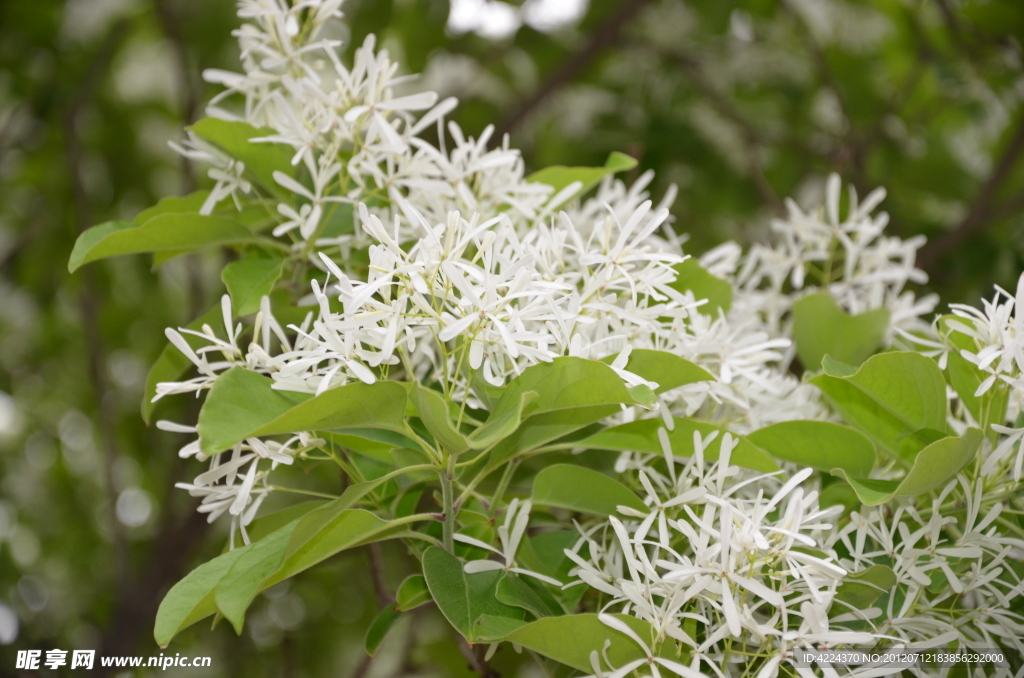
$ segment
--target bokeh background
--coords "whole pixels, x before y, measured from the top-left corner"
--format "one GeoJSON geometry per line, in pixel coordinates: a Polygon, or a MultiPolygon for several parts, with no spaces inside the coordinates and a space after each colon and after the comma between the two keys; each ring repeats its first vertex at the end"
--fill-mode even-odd
{"type": "MultiPolygon", "coordinates": [[[[997,284],[1012,290],[1024,265],[1024,2],[1017,0],[450,0],[346,0],[349,52],[372,32],[424,87],[462,100],[453,118],[472,136],[491,124],[521,149],[531,170],[551,164],[599,165],[613,149],[626,152],[657,173],[654,192],[676,183],[675,222],[696,253],[726,239],[763,240],[787,196],[805,205],[819,201],[825,176],[835,170],[862,192],[883,184],[893,235],[928,237],[919,261],[945,302],[976,302],[997,284]]],[[[205,171],[183,162],[168,148],[214,92],[200,78],[202,69],[236,67],[234,2],[224,0],[0,0],[0,675],[13,675],[17,649],[87,648],[107,654],[158,654],[150,632],[157,604],[172,583],[224,547],[225,531],[194,512],[196,501],[172,486],[195,475],[197,463],[177,458],[178,438],[143,425],[138,408],[146,371],[164,345],[163,327],[188,323],[222,295],[219,253],[179,257],[154,272],[143,256],[104,261],[70,277],[65,264],[78,232],[96,223],[131,216],[164,195],[186,193],[207,183],[205,171]]],[[[384,569],[382,580],[373,581],[367,559],[388,563],[387,546],[335,558],[256,602],[241,638],[224,625],[194,627],[171,646],[170,653],[213,656],[211,669],[178,671],[188,676],[469,676],[442,620],[428,609],[397,630],[372,664],[361,660],[362,635],[387,591],[405,574],[384,569]]],[[[194,420],[197,403],[181,398],[161,406],[159,417],[194,420]]],[[[509,659],[503,675],[535,676],[537,670],[509,659]]]]}

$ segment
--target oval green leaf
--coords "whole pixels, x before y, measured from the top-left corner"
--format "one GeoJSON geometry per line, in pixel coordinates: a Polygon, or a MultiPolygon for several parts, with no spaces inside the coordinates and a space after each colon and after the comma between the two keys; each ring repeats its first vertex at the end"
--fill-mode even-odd
{"type": "Polygon", "coordinates": [[[854,429],[829,422],[817,421],[789,421],[774,424],[747,435],[747,440],[777,458],[821,470],[841,468],[853,477],[866,478],[873,469],[876,459],[875,448],[869,439],[854,429]]]}
{"type": "Polygon", "coordinates": [[[74,245],[68,264],[68,272],[73,272],[85,264],[101,259],[128,254],[189,251],[208,246],[259,242],[259,238],[243,225],[220,217],[180,213],[169,213],[154,217],[141,226],[129,221],[108,222],[91,228],[81,234],[74,245]]]}
{"type": "Polygon", "coordinates": [[[917,353],[905,352],[890,352],[872,356],[859,369],[831,360],[828,356],[822,361],[826,372],[813,378],[809,381],[819,387],[846,422],[864,433],[879,446],[906,459],[910,459],[930,442],[914,434],[923,429],[946,431],[947,398],[945,379],[934,361],[917,353]]]}
{"type": "Polygon", "coordinates": [[[559,464],[543,469],[534,480],[532,499],[535,504],[566,509],[571,511],[603,516],[615,515],[618,506],[626,506],[642,512],[649,509],[638,496],[624,485],[615,479],[589,468],[567,464],[559,464]]]}
{"type": "Polygon", "coordinates": [[[817,371],[825,355],[854,366],[859,365],[877,351],[883,342],[889,323],[890,315],[888,309],[882,308],[855,315],[851,315],[841,308],[830,293],[822,292],[803,297],[795,303],[792,310],[793,324],[793,337],[799,359],[806,369],[817,371]]]}
{"type": "MultiPolygon", "coordinates": [[[[657,431],[665,425],[659,418],[639,420],[611,427],[573,444],[577,447],[621,451],[630,451],[663,454],[657,431]]],[[[669,441],[674,455],[688,457],[693,455],[694,432],[699,432],[704,438],[716,431],[720,434],[714,439],[704,452],[705,459],[712,462],[718,459],[725,430],[711,424],[690,419],[674,418],[674,430],[668,433],[669,441]]],[[[778,464],[767,454],[753,445],[743,437],[732,433],[738,444],[731,453],[731,464],[769,473],[779,470],[778,464]]]]}

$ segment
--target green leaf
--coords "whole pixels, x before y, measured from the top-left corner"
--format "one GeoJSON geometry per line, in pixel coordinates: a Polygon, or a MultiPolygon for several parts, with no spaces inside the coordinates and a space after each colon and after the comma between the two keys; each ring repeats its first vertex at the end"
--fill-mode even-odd
{"type": "Polygon", "coordinates": [[[284,562],[279,570],[265,582],[262,588],[266,588],[298,573],[346,549],[388,539],[407,530],[407,526],[413,522],[427,520],[427,516],[419,515],[388,521],[362,509],[350,509],[337,513],[330,504],[306,515],[296,526],[289,540],[284,562]],[[330,520],[324,521],[324,515],[331,516],[330,520]]]}
{"type": "Polygon", "coordinates": [[[496,412],[517,406],[526,392],[534,391],[537,395],[527,408],[529,415],[513,433],[496,445],[491,455],[491,462],[496,463],[560,438],[602,419],[620,410],[620,404],[648,406],[653,403],[654,395],[649,389],[629,389],[615,371],[603,362],[572,357],[562,357],[530,367],[509,383],[496,407],[496,412]]]}
{"type": "Polygon", "coordinates": [[[199,137],[215,145],[237,160],[244,162],[246,173],[267,190],[280,196],[290,197],[291,193],[280,186],[273,179],[273,172],[279,171],[294,178],[296,174],[295,167],[290,163],[292,152],[279,144],[264,142],[251,142],[250,139],[269,136],[275,134],[274,130],[267,128],[255,128],[245,122],[224,120],[208,117],[195,122],[189,129],[199,137]]]}
{"type": "Polygon", "coordinates": [[[293,576],[344,550],[389,538],[403,532],[408,524],[424,518],[417,516],[398,520],[386,521],[367,511],[356,508],[337,512],[334,505],[328,504],[309,513],[256,543],[234,563],[216,586],[214,594],[217,607],[240,634],[243,625],[245,612],[258,593],[283,580],[293,576]],[[325,513],[330,519],[324,521],[325,513]]]}
{"type": "Polygon", "coordinates": [[[554,411],[612,404],[644,404],[638,401],[615,371],[603,362],[572,357],[562,357],[530,367],[509,383],[497,407],[503,409],[518,402],[522,394],[528,391],[536,392],[537,396],[530,406],[529,414],[534,415],[554,411]]]}
{"type": "MultiPolygon", "coordinates": [[[[601,653],[608,640],[607,655],[614,666],[618,667],[646,656],[640,648],[632,639],[600,622],[597,614],[577,614],[542,618],[517,628],[498,638],[490,637],[486,640],[503,640],[515,643],[533,651],[584,672],[591,673],[590,654],[594,651],[601,653]]],[[[647,622],[628,615],[617,614],[612,615],[626,624],[642,639],[652,638],[652,628],[647,622]]],[[[661,654],[668,655],[674,652],[674,642],[665,642],[661,648],[661,654]]]]}
{"type": "Polygon", "coordinates": [[[821,470],[841,468],[854,477],[866,478],[873,469],[876,459],[875,449],[870,440],[854,429],[828,422],[818,421],[789,421],[774,424],[747,435],[747,440],[777,458],[821,470]]]}
{"type": "Polygon", "coordinates": [[[543,596],[524,580],[512,573],[503,573],[497,584],[495,595],[498,601],[507,605],[523,609],[538,618],[561,615],[563,612],[557,602],[549,596],[543,596]]]}
{"type": "Polygon", "coordinates": [[[269,378],[241,368],[232,368],[219,377],[210,391],[200,413],[198,426],[201,448],[208,454],[220,452],[249,437],[276,435],[301,431],[370,428],[384,429],[400,433],[405,430],[406,389],[397,382],[380,381],[373,384],[351,383],[325,392],[317,396],[273,390],[269,378]]]}
{"type": "Polygon", "coordinates": [[[567,464],[560,464],[544,468],[534,479],[532,499],[535,504],[556,507],[578,512],[602,516],[616,515],[618,505],[625,506],[640,511],[647,511],[648,507],[628,488],[615,479],[589,468],[567,464]]]}
{"type": "Polygon", "coordinates": [[[192,214],[173,213],[156,216],[140,226],[131,221],[108,222],[88,229],[79,236],[72,251],[68,265],[69,272],[73,272],[85,264],[101,259],[116,256],[141,253],[191,251],[205,246],[260,242],[258,238],[242,225],[221,217],[192,214]]]}
{"type": "Polygon", "coordinates": [[[580,408],[542,413],[527,418],[516,431],[495,445],[489,457],[491,465],[514,457],[518,454],[534,450],[602,420],[620,411],[617,405],[599,405],[580,408]]]}
{"type": "Polygon", "coordinates": [[[283,269],[284,262],[276,259],[245,259],[227,264],[223,270],[221,277],[230,295],[236,316],[250,315],[259,312],[262,297],[270,294],[275,284],[280,277],[283,269]]]}
{"type": "Polygon", "coordinates": [[[454,628],[458,631],[471,643],[478,641],[477,621],[483,614],[501,617],[520,622],[525,616],[523,610],[500,602],[495,595],[497,585],[504,572],[495,570],[471,574],[465,574],[461,561],[441,548],[431,546],[424,554],[422,563],[425,578],[431,594],[438,607],[454,628]]]}
{"type": "Polygon", "coordinates": [[[215,586],[239,558],[253,547],[249,545],[223,554],[199,566],[171,588],[161,602],[155,619],[154,638],[160,647],[165,648],[178,632],[217,611],[213,593],[215,586]]]}
{"type": "Polygon", "coordinates": [[[214,599],[219,610],[233,625],[237,633],[241,633],[243,627],[245,612],[260,589],[261,583],[281,566],[287,544],[292,532],[300,521],[295,521],[272,533],[262,540],[253,543],[231,566],[214,588],[214,599]]]}
{"type": "Polygon", "coordinates": [[[400,585],[396,594],[396,608],[401,611],[408,611],[416,608],[431,601],[431,596],[424,577],[421,575],[409,575],[400,585]]]}
{"type": "MultiPolygon", "coordinates": [[[[665,425],[660,418],[639,420],[608,428],[575,443],[576,447],[622,451],[630,451],[663,454],[657,431],[665,425]]],[[[674,431],[667,432],[674,456],[693,456],[694,432],[698,432],[705,438],[717,430],[719,434],[704,451],[704,458],[710,462],[717,461],[725,431],[719,427],[692,419],[674,418],[674,431]]],[[[731,434],[739,442],[730,455],[732,464],[764,472],[773,472],[779,469],[778,464],[767,454],[753,445],[743,437],[731,434]]]]}
{"type": "Polygon", "coordinates": [[[375,655],[388,634],[403,614],[390,605],[379,612],[371,623],[367,630],[364,640],[364,647],[367,654],[371,657],[375,655]]]}
{"type": "Polygon", "coordinates": [[[877,351],[883,342],[889,323],[890,315],[888,309],[882,308],[856,315],[851,315],[841,308],[829,292],[822,292],[803,297],[795,303],[792,310],[793,324],[793,337],[799,359],[805,368],[817,371],[825,354],[850,365],[859,365],[877,351]]]}
{"type": "Polygon", "coordinates": [[[552,186],[557,193],[574,182],[581,182],[582,188],[574,195],[578,196],[587,192],[608,175],[633,169],[637,165],[637,161],[629,156],[618,152],[614,152],[609,155],[604,167],[595,168],[581,167],[551,166],[540,170],[527,177],[528,182],[546,184],[552,186]]]}
{"type": "MultiPolygon", "coordinates": [[[[714,377],[704,369],[685,359],[669,352],[646,349],[633,349],[630,354],[625,369],[646,380],[659,384],[655,392],[659,394],[689,384],[702,381],[713,381],[714,377]]],[[[614,361],[616,356],[609,356],[602,361],[608,364],[614,361]]]]}
{"type": "Polygon", "coordinates": [[[496,407],[485,423],[468,436],[468,441],[471,449],[484,449],[511,435],[519,426],[529,406],[537,399],[538,395],[535,391],[519,392],[519,399],[511,399],[504,401],[502,407],[496,407]]]}
{"type": "Polygon", "coordinates": [[[278,529],[304,516],[314,510],[324,506],[329,502],[322,500],[315,500],[301,502],[280,510],[259,517],[246,529],[251,541],[255,542],[262,539],[278,529]]]}
{"type": "MultiPolygon", "coordinates": [[[[571,578],[569,572],[577,565],[565,555],[565,549],[572,549],[580,534],[574,530],[555,530],[530,536],[525,536],[516,555],[521,566],[533,571],[567,583],[571,578]]],[[[558,591],[554,594],[566,612],[575,610],[587,587],[575,586],[558,591]]]]}
{"type": "Polygon", "coordinates": [[[220,376],[213,385],[200,412],[197,426],[202,450],[211,455],[230,448],[237,443],[254,436],[259,429],[287,413],[302,401],[308,399],[308,395],[271,389],[272,379],[242,368],[232,368],[220,376]]]}
{"type": "Polygon", "coordinates": [[[974,338],[963,333],[957,326],[970,326],[974,324],[969,319],[949,315],[938,318],[937,323],[939,330],[957,350],[950,351],[947,355],[947,363],[946,372],[949,382],[964,405],[978,423],[980,428],[995,439],[999,434],[991,429],[991,423],[1001,424],[1004,422],[1009,401],[1009,389],[999,381],[980,397],[974,395],[981,384],[989,375],[961,355],[959,350],[968,350],[974,352],[978,350],[974,338]]]}
{"type": "Polygon", "coordinates": [[[549,576],[558,580],[566,581],[569,577],[568,573],[575,565],[564,553],[565,549],[571,548],[579,538],[579,533],[574,530],[557,530],[524,537],[517,557],[524,566],[533,571],[549,576]]]}
{"type": "Polygon", "coordinates": [[[465,452],[469,449],[469,443],[464,435],[456,429],[449,415],[448,401],[439,392],[423,387],[417,382],[412,382],[409,393],[409,397],[420,419],[437,442],[452,455],[458,456],[465,452]]]}
{"type": "Polygon", "coordinates": [[[707,303],[700,306],[697,310],[702,314],[713,317],[717,317],[719,311],[728,312],[731,307],[733,295],[733,289],[731,284],[725,280],[713,275],[703,268],[696,259],[692,257],[672,267],[677,273],[676,280],[668,285],[679,292],[692,291],[696,300],[707,299],[707,303]]]}
{"type": "Polygon", "coordinates": [[[818,386],[847,423],[862,431],[879,446],[906,459],[910,459],[930,441],[914,434],[923,429],[946,430],[946,386],[941,372],[934,361],[917,353],[903,352],[890,352],[873,356],[858,369],[838,363],[827,356],[822,362],[826,372],[809,380],[818,386]]]}
{"type": "Polygon", "coordinates": [[[194,192],[186,196],[168,196],[160,199],[157,204],[138,213],[132,220],[136,225],[142,225],[151,219],[162,214],[177,213],[198,213],[210,192],[204,190],[194,192]]]}
{"type": "Polygon", "coordinates": [[[933,443],[922,449],[915,459],[912,467],[902,481],[892,481],[851,478],[844,469],[834,469],[832,473],[847,480],[863,504],[871,506],[885,503],[897,496],[917,496],[943,487],[974,459],[985,436],[979,429],[968,428],[961,437],[948,437],[933,443]]]}
{"type": "MultiPolygon", "coordinates": [[[[153,401],[158,383],[177,381],[192,367],[192,362],[173,345],[168,342],[147,374],[141,408],[142,417],[147,425],[151,423],[151,417],[158,403],[153,401]]],[[[221,305],[217,304],[185,327],[199,332],[203,325],[209,325],[215,329],[223,326],[221,305]]],[[[201,338],[186,333],[181,336],[195,350],[205,343],[201,338]]]]}
{"type": "Polygon", "coordinates": [[[863,610],[868,608],[882,595],[890,591],[897,582],[895,574],[889,567],[875,564],[863,571],[847,575],[836,591],[834,601],[839,601],[847,605],[833,603],[833,614],[842,614],[851,609],[863,610]]]}

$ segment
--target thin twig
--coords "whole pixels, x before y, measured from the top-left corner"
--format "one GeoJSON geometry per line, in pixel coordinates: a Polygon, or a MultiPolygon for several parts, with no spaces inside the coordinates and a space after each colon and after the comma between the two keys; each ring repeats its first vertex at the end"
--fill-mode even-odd
{"type": "Polygon", "coordinates": [[[934,273],[945,257],[956,250],[968,240],[982,232],[999,217],[1007,214],[1006,206],[1016,207],[1021,201],[1017,198],[1005,202],[1000,206],[994,204],[995,196],[1016,167],[1024,148],[1024,117],[1022,117],[1015,131],[998,159],[989,175],[977,192],[966,214],[958,226],[931,241],[922,249],[918,258],[918,265],[927,271],[934,273]]]}
{"type": "Polygon", "coordinates": [[[491,139],[492,146],[500,144],[504,135],[513,131],[523,122],[551,95],[567,83],[575,79],[585,72],[600,55],[619,42],[623,34],[623,30],[650,0],[624,0],[620,4],[597,29],[592,32],[590,38],[582,48],[568,57],[532,95],[501,124],[497,128],[491,139]]]}
{"type": "Polygon", "coordinates": [[[374,657],[370,655],[364,655],[360,663],[357,667],[351,678],[365,678],[372,664],[374,657]]]}
{"type": "Polygon", "coordinates": [[[785,206],[768,180],[759,157],[760,148],[770,143],[768,137],[743,116],[733,103],[705,74],[696,56],[685,51],[670,51],[662,56],[677,66],[690,81],[708,100],[718,113],[735,125],[744,139],[744,158],[747,172],[751,179],[763,202],[767,205],[779,216],[785,216],[786,212],[785,206]]]}
{"type": "Polygon", "coordinates": [[[484,654],[486,650],[486,645],[478,645],[472,646],[459,634],[457,643],[460,652],[467,662],[468,668],[475,672],[482,678],[500,678],[500,674],[489,667],[487,662],[484,658],[484,654]]]}
{"type": "Polygon", "coordinates": [[[383,609],[393,604],[395,600],[393,596],[390,592],[386,583],[383,570],[382,561],[377,543],[370,543],[367,548],[367,551],[370,563],[370,570],[374,586],[377,603],[379,609],[383,609]]]}
{"type": "MultiPolygon", "coordinates": [[[[126,541],[116,514],[116,490],[114,480],[114,467],[120,455],[116,438],[114,403],[110,397],[106,374],[106,350],[99,324],[100,302],[95,275],[92,268],[85,268],[81,274],[80,310],[85,338],[88,370],[97,404],[100,429],[104,452],[104,467],[108,517],[110,521],[115,553],[114,564],[117,581],[128,582],[130,574],[128,566],[126,541]]],[[[126,19],[113,26],[96,52],[85,74],[71,99],[63,120],[66,162],[72,189],[77,229],[80,233],[92,225],[92,210],[82,171],[83,149],[78,133],[79,115],[91,100],[114,55],[128,34],[130,25],[126,19]]]]}

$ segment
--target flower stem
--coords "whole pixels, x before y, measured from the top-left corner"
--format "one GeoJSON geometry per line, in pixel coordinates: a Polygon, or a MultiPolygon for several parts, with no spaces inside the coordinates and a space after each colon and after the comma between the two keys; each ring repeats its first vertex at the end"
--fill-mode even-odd
{"type": "Polygon", "coordinates": [[[449,454],[447,466],[439,472],[442,494],[444,520],[443,525],[443,547],[450,553],[454,553],[454,523],[455,517],[453,488],[455,457],[449,454]]]}
{"type": "Polygon", "coordinates": [[[519,459],[514,459],[509,461],[501,478],[492,500],[491,507],[491,516],[495,514],[502,499],[507,489],[513,475],[519,464],[519,459]]]}

